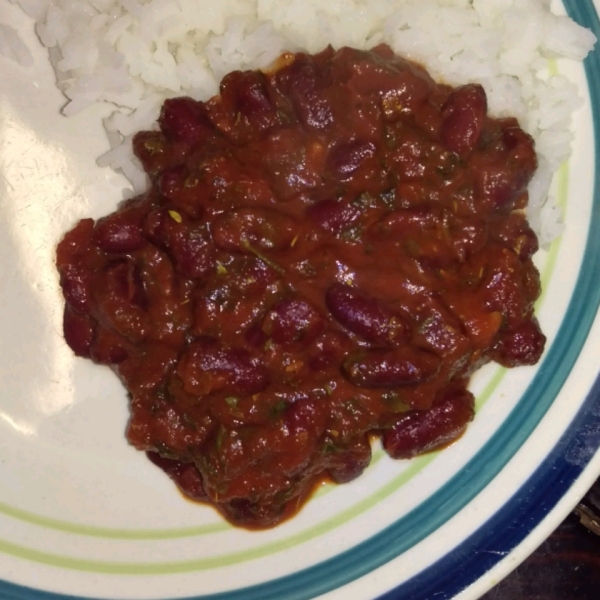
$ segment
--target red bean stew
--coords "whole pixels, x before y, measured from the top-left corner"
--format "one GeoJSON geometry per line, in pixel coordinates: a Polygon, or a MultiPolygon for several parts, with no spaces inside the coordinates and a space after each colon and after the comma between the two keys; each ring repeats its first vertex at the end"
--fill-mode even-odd
{"type": "Polygon", "coordinates": [[[371,438],[378,435],[391,458],[408,458],[443,447],[461,435],[474,414],[474,399],[466,386],[473,371],[490,360],[509,367],[536,363],[546,342],[532,311],[541,286],[531,258],[539,244],[524,215],[528,183],[537,166],[533,142],[514,119],[490,119],[484,91],[478,84],[454,88],[434,83],[424,69],[398,57],[383,44],[369,52],[329,48],[316,55],[285,55],[274,72],[234,72],[222,79],[220,94],[203,103],[184,97],[165,101],[157,130],[139,133],[134,140],[135,153],[153,182],[150,190],[101,220],[82,219],[58,246],[57,263],[65,299],[64,336],[75,354],[112,367],[129,390],[131,413],[126,438],[162,468],[190,498],[215,505],[233,524],[269,528],[296,511],[319,481],[347,482],[357,477],[371,461],[371,438]]]}

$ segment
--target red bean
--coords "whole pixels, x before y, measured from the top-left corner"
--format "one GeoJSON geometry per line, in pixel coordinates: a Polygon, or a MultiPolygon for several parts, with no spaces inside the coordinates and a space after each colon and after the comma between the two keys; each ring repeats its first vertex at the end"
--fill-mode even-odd
{"type": "Polygon", "coordinates": [[[185,463],[181,461],[168,458],[164,458],[156,452],[147,452],[146,454],[149,460],[164,471],[176,484],[186,496],[196,501],[204,501],[208,498],[205,492],[201,474],[193,463],[185,463]]]}
{"type": "Polygon", "coordinates": [[[464,262],[468,257],[483,249],[488,240],[488,233],[486,223],[474,218],[472,219],[466,219],[459,221],[455,229],[451,234],[452,245],[460,261],[464,262]]]}
{"type": "Polygon", "coordinates": [[[143,235],[141,224],[137,220],[133,220],[131,215],[126,212],[117,212],[101,220],[96,224],[95,231],[96,243],[102,250],[108,253],[131,253],[141,248],[145,242],[143,235]]]}
{"type": "Polygon", "coordinates": [[[308,342],[315,338],[324,326],[324,321],[320,314],[307,302],[298,298],[289,298],[279,302],[268,312],[263,323],[263,331],[277,343],[285,344],[302,341],[308,342]]]}
{"type": "Polygon", "coordinates": [[[139,269],[133,260],[124,260],[111,264],[107,271],[107,275],[106,279],[116,296],[128,301],[132,305],[146,309],[148,301],[139,269]]]}
{"type": "Polygon", "coordinates": [[[67,303],[80,313],[85,313],[89,311],[91,307],[91,301],[89,279],[89,273],[81,266],[71,264],[67,264],[60,268],[60,283],[63,294],[67,303]]]}
{"type": "Polygon", "coordinates": [[[524,208],[524,199],[523,194],[537,167],[537,158],[532,138],[521,130],[516,127],[504,132],[500,139],[493,140],[480,155],[476,154],[468,167],[474,174],[474,194],[477,201],[483,208],[508,212],[516,208],[524,208]]]}
{"type": "Polygon", "coordinates": [[[90,239],[92,231],[94,227],[94,223],[93,219],[83,219],[78,222],[76,226],[67,233],[58,245],[56,255],[57,268],[60,270],[69,265],[72,265],[75,257],[88,251],[90,244],[90,239]]]}
{"type": "Polygon", "coordinates": [[[504,366],[510,368],[526,365],[535,365],[539,360],[544,350],[546,339],[545,335],[541,331],[537,319],[534,317],[530,319],[522,322],[518,327],[513,330],[500,332],[498,341],[492,349],[491,354],[492,359],[504,366]]]}
{"type": "Polygon", "coordinates": [[[324,229],[334,234],[338,234],[358,220],[362,213],[360,206],[356,203],[349,202],[345,200],[326,199],[315,204],[309,207],[306,212],[308,218],[324,229]]]}
{"type": "Polygon", "coordinates": [[[482,132],[487,110],[487,101],[485,92],[480,85],[470,84],[455,89],[450,94],[442,110],[442,123],[440,129],[440,138],[443,145],[448,149],[462,156],[466,156],[476,148],[482,132]]]}
{"type": "Polygon", "coordinates": [[[95,222],[91,219],[83,219],[70,231],[66,235],[57,247],[56,262],[60,277],[60,283],[66,302],[72,306],[77,312],[85,313],[91,309],[91,302],[89,284],[89,275],[81,258],[90,250],[90,240],[95,222]]]}
{"type": "Polygon", "coordinates": [[[132,145],[135,156],[140,160],[144,169],[151,178],[155,176],[174,164],[178,164],[179,153],[175,147],[167,141],[167,137],[162,131],[143,131],[136,134],[133,139],[132,145]]]}
{"type": "Polygon", "coordinates": [[[398,240],[407,235],[413,235],[433,228],[440,219],[440,215],[430,206],[423,206],[408,209],[396,210],[390,212],[386,214],[378,221],[372,225],[369,232],[372,238],[377,239],[391,239],[398,240]]]}
{"type": "Polygon", "coordinates": [[[200,338],[190,344],[180,361],[177,370],[179,376],[182,380],[186,391],[199,396],[218,391],[232,394],[249,395],[259,392],[269,384],[269,378],[265,368],[261,363],[253,359],[245,350],[225,347],[211,338],[200,338]]]}
{"type": "Polygon", "coordinates": [[[396,345],[405,341],[408,333],[408,328],[403,317],[377,299],[349,286],[341,284],[335,284],[326,291],[326,305],[336,320],[354,333],[371,342],[384,345],[396,345]]]}
{"type": "Polygon", "coordinates": [[[94,295],[100,309],[98,319],[102,323],[104,323],[133,342],[139,342],[145,337],[149,330],[149,325],[145,311],[147,307],[148,300],[138,268],[130,258],[110,264],[106,270],[94,281],[94,295]]]}
{"type": "Polygon", "coordinates": [[[216,246],[225,250],[248,252],[250,248],[258,250],[282,250],[289,247],[298,230],[298,225],[295,220],[279,212],[259,207],[252,208],[241,208],[222,214],[214,220],[211,231],[216,246]]]}
{"type": "MultiPolygon", "coordinates": [[[[143,403],[148,397],[146,393],[166,384],[166,379],[176,365],[178,358],[178,350],[167,344],[155,341],[150,341],[144,345],[143,355],[137,353],[119,365],[118,372],[128,389],[132,391],[134,396],[139,393],[143,403]]],[[[167,392],[163,390],[162,396],[168,398],[167,392]]]]}
{"type": "Polygon", "coordinates": [[[185,185],[186,180],[190,177],[190,170],[184,165],[178,165],[164,171],[160,176],[158,183],[158,187],[161,194],[171,201],[178,196],[185,185]]]}
{"type": "Polygon", "coordinates": [[[170,254],[174,257],[177,269],[184,277],[193,278],[202,278],[214,270],[216,264],[213,247],[202,230],[198,229],[190,229],[176,238],[170,250],[170,254]]]}
{"type": "Polygon", "coordinates": [[[90,350],[94,339],[96,324],[94,320],[90,317],[77,312],[67,305],[64,312],[63,319],[63,329],[65,340],[69,346],[77,356],[86,357],[90,357],[90,350]]]}
{"type": "Polygon", "coordinates": [[[385,60],[373,60],[366,52],[349,48],[342,48],[336,54],[334,62],[339,64],[334,66],[343,80],[348,80],[350,88],[357,90],[360,94],[381,96],[385,115],[389,118],[398,118],[403,110],[414,111],[430,94],[432,87],[431,79],[423,69],[399,57],[390,58],[386,56],[388,50],[381,45],[375,52],[385,60]]]}
{"type": "Polygon", "coordinates": [[[372,351],[347,358],[343,365],[343,371],[346,377],[355,385],[366,388],[394,388],[421,383],[434,377],[440,369],[441,361],[438,357],[428,352],[407,346],[390,351],[372,351]]]}
{"type": "Polygon", "coordinates": [[[515,179],[514,170],[507,165],[493,164],[482,168],[476,172],[474,189],[476,199],[485,206],[489,206],[492,210],[498,210],[502,209],[506,211],[513,210],[515,202],[519,193],[523,188],[525,182],[519,180],[520,178],[515,179]]]}
{"type": "Polygon", "coordinates": [[[529,225],[524,215],[517,213],[511,213],[506,219],[501,222],[501,227],[495,230],[495,239],[501,241],[513,250],[518,256],[521,261],[525,261],[533,256],[539,248],[538,238],[529,225]]]}
{"type": "Polygon", "coordinates": [[[347,142],[338,144],[331,150],[327,158],[326,167],[328,172],[336,179],[343,181],[353,176],[356,171],[369,159],[375,155],[376,149],[375,145],[371,142],[359,140],[354,140],[347,142]]]}
{"type": "Polygon", "coordinates": [[[365,469],[370,464],[371,458],[371,446],[366,435],[352,443],[348,448],[336,449],[328,455],[327,459],[328,471],[332,480],[337,483],[346,483],[360,476],[365,469]]]}
{"type": "Polygon", "coordinates": [[[166,208],[160,208],[149,214],[144,225],[146,233],[154,243],[165,249],[174,261],[178,272],[185,277],[192,279],[202,278],[215,269],[216,263],[214,246],[210,242],[208,234],[202,226],[195,223],[180,213],[166,208]]]}
{"type": "Polygon", "coordinates": [[[474,416],[474,399],[472,394],[467,390],[456,387],[450,387],[441,393],[439,398],[429,410],[414,410],[401,415],[392,429],[385,431],[382,437],[383,447],[392,458],[409,458],[444,447],[459,437],[474,416]]]}
{"type": "Polygon", "coordinates": [[[264,332],[259,324],[255,324],[249,328],[245,334],[244,338],[252,347],[256,348],[260,348],[267,342],[268,338],[267,334],[264,332]]]}
{"type": "Polygon", "coordinates": [[[275,77],[283,88],[289,90],[290,97],[295,110],[302,123],[310,128],[323,129],[329,126],[333,121],[333,115],[328,101],[323,93],[322,88],[318,83],[317,67],[307,57],[299,56],[292,64],[280,70],[275,77]]]}
{"type": "Polygon", "coordinates": [[[108,330],[103,327],[97,327],[95,338],[90,350],[91,358],[97,363],[105,365],[113,365],[120,364],[128,358],[127,343],[123,337],[114,332],[108,330]]]}
{"type": "Polygon", "coordinates": [[[440,303],[431,310],[413,333],[411,342],[447,360],[450,359],[459,368],[467,363],[472,351],[472,347],[460,321],[447,309],[440,303]]]}
{"type": "Polygon", "coordinates": [[[221,92],[224,102],[231,104],[231,113],[244,115],[252,127],[262,130],[277,123],[277,116],[267,88],[267,78],[265,74],[259,71],[249,71],[241,72],[237,71],[226,76],[221,83],[221,92]]]}
{"type": "Polygon", "coordinates": [[[291,435],[296,436],[304,432],[314,438],[319,438],[325,429],[327,418],[327,412],[319,402],[315,400],[298,400],[289,405],[284,414],[284,421],[291,435]]]}
{"type": "Polygon", "coordinates": [[[179,97],[165,100],[160,115],[159,122],[161,129],[167,136],[175,141],[179,141],[189,144],[193,144],[208,136],[214,130],[208,118],[204,104],[196,101],[188,97],[179,97]]]}
{"type": "MultiPolygon", "coordinates": [[[[531,309],[531,301],[525,291],[526,278],[524,277],[527,266],[522,263],[513,251],[499,245],[490,247],[487,251],[487,257],[484,256],[482,266],[485,270],[483,281],[483,299],[485,303],[484,308],[489,312],[497,311],[503,315],[504,319],[510,326],[522,320],[523,315],[531,309]]],[[[531,281],[534,285],[537,281],[531,281]]]]}
{"type": "Polygon", "coordinates": [[[353,343],[345,333],[331,329],[326,331],[315,340],[310,351],[309,358],[309,368],[314,371],[321,371],[326,369],[331,366],[340,364],[342,358],[352,346],[353,343]]]}

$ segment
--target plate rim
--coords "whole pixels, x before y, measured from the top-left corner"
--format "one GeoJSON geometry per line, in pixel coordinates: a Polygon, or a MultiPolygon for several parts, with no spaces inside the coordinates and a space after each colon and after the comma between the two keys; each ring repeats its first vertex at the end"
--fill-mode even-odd
{"type": "MultiPolygon", "coordinates": [[[[390,600],[394,598],[410,598],[414,600],[431,596],[421,595],[426,592],[421,576],[427,574],[431,578],[433,574],[429,570],[434,568],[438,569],[441,563],[456,552],[470,540],[477,538],[488,525],[496,523],[496,519],[504,522],[505,511],[513,501],[518,504],[522,491],[529,485],[534,486],[541,478],[541,474],[546,472],[547,468],[554,469],[550,464],[562,457],[561,450],[565,448],[573,441],[577,426],[588,415],[591,406],[600,405],[600,375],[594,383],[584,402],[580,407],[573,421],[564,432],[560,441],[545,458],[543,462],[519,489],[515,493],[515,497],[509,502],[504,504],[500,510],[484,523],[468,538],[438,561],[383,595],[379,596],[380,600],[390,600]],[[409,592],[408,584],[416,586],[414,593],[409,592]]],[[[68,595],[40,590],[15,584],[5,581],[0,581],[0,593],[8,599],[23,600],[81,600],[85,597],[68,595]]],[[[591,75],[593,63],[595,72],[600,72],[600,52],[597,47],[584,63],[593,113],[595,157],[600,156],[600,139],[598,106],[600,106],[600,85],[594,87],[591,75]]],[[[520,529],[518,541],[516,536],[512,539],[513,545],[510,552],[525,540],[542,521],[547,518],[564,496],[564,492],[570,489],[581,476],[587,466],[593,459],[591,456],[583,467],[573,467],[573,472],[563,473],[564,477],[560,478],[564,491],[549,503],[544,505],[544,514],[539,516],[528,532],[520,529]]],[[[261,589],[265,586],[272,586],[278,579],[273,579],[260,584],[239,589],[215,594],[198,596],[186,596],[190,600],[227,600],[235,598],[278,598],[285,597],[280,595],[274,596],[265,595],[261,589]],[[252,596],[254,589],[258,592],[257,596],[252,596]]],[[[579,22],[584,21],[587,26],[591,26],[595,33],[600,37],[600,26],[598,22],[598,16],[592,0],[586,0],[579,2],[572,0],[563,0],[563,4],[570,16],[579,22]],[[591,17],[592,21],[588,21],[585,17],[591,17]]],[[[460,582],[460,589],[455,589],[451,584],[453,580],[446,580],[444,590],[436,590],[436,598],[450,598],[481,578],[486,573],[504,558],[498,555],[490,555],[490,559],[480,569],[474,569],[469,576],[460,582]],[[446,590],[452,593],[447,595],[446,590]]],[[[576,361],[591,328],[593,319],[597,314],[600,297],[600,290],[594,295],[594,311],[587,311],[586,316],[588,317],[583,328],[579,327],[577,332],[584,338],[570,344],[581,342],[572,358],[572,362],[563,380],[559,385],[559,390],[576,361]]],[[[586,280],[592,279],[590,274],[583,275],[585,263],[590,261],[589,248],[594,246],[591,231],[594,221],[593,217],[590,222],[584,256],[577,283],[574,289],[573,297],[586,280]]],[[[381,565],[371,566],[365,573],[358,573],[354,570],[347,581],[333,583],[334,587],[322,589],[317,593],[323,594],[370,572],[381,565]]],[[[593,204],[597,209],[600,205],[600,180],[598,171],[595,167],[594,180],[594,199],[593,204]]],[[[295,579],[299,576],[310,577],[309,573],[322,566],[316,565],[283,578],[280,580],[295,579]]],[[[572,297],[564,317],[563,322],[557,335],[557,341],[563,330],[568,317],[572,313],[574,301],[572,297]]],[[[388,528],[351,549],[347,552],[355,553],[358,547],[379,536],[385,536],[388,528]]],[[[529,385],[524,395],[525,397],[536,381],[540,373],[538,372],[529,385]]],[[[469,503],[476,494],[473,494],[469,499],[464,501],[456,512],[469,503]]],[[[596,448],[600,447],[600,427],[597,438],[596,448]]],[[[596,263],[600,264],[600,253],[595,254],[596,263]]],[[[546,411],[544,411],[533,427],[537,426],[546,411]]],[[[402,553],[398,552],[386,560],[382,564],[402,553]]],[[[315,597],[312,595],[293,596],[299,598],[315,597]]],[[[477,490],[477,493],[488,484],[489,480],[477,490]]],[[[341,556],[338,555],[326,562],[337,560],[341,556]]],[[[463,548],[461,564],[465,564],[463,548]]],[[[440,494],[445,485],[435,493],[440,494]]],[[[491,439],[484,446],[482,450],[490,444],[491,439]]],[[[550,358],[546,357],[544,363],[545,365],[550,358]]],[[[428,535],[438,527],[432,528],[428,535]]],[[[304,592],[312,593],[306,588],[304,592]]],[[[600,425],[600,414],[597,419],[600,425]]],[[[532,432],[527,432],[526,438],[532,432]]],[[[600,241],[596,246],[600,248],[600,241]]],[[[521,400],[515,409],[522,403],[521,400]]],[[[281,594],[281,589],[276,592],[281,594]]],[[[600,272],[597,267],[595,271],[600,272]]],[[[556,349],[554,343],[552,348],[556,349]]],[[[419,505],[415,510],[420,509],[419,505]]],[[[429,590],[429,595],[433,592],[429,590]]]]}

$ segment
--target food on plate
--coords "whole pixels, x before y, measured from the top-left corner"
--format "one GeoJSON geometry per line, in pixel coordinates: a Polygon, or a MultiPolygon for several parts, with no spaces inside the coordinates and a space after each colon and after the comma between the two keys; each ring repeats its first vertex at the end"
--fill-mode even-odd
{"type": "Polygon", "coordinates": [[[539,275],[531,259],[539,244],[526,218],[527,187],[538,165],[533,141],[513,118],[490,118],[485,90],[475,83],[456,87],[435,83],[423,67],[395,55],[384,43],[369,51],[329,47],[317,54],[285,53],[271,71],[235,71],[223,77],[219,94],[203,103],[184,96],[164,101],[157,129],[136,134],[133,149],[152,183],[149,190],[100,220],[83,219],[62,239],[56,255],[65,300],[64,337],[76,354],[113,367],[129,391],[131,414],[126,438],[166,471],[188,497],[215,505],[234,524],[269,528],[296,511],[323,476],[341,484],[356,478],[371,461],[371,438],[378,437],[392,458],[407,458],[446,446],[460,436],[474,416],[473,397],[466,387],[473,371],[490,360],[509,367],[537,363],[546,342],[532,310],[540,291],[539,275]]]}

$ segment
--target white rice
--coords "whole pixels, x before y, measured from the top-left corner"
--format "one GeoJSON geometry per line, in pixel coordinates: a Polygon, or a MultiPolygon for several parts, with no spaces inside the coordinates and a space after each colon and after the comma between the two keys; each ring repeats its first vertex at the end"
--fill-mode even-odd
{"type": "MultiPolygon", "coordinates": [[[[134,185],[131,194],[143,191],[148,183],[132,155],[130,140],[136,131],[153,127],[164,98],[184,94],[202,101],[217,93],[220,78],[231,70],[266,67],[284,51],[319,51],[327,45],[366,48],[386,41],[397,53],[423,63],[435,78],[454,85],[475,81],[485,86],[491,113],[497,116],[515,115],[536,141],[541,166],[531,186],[529,218],[544,244],[561,232],[560,212],[547,197],[552,175],[569,155],[571,142],[570,118],[581,102],[573,85],[565,77],[548,74],[548,59],[560,57],[581,61],[593,47],[595,36],[566,17],[551,13],[550,0],[327,0],[103,0],[12,0],[36,21],[37,34],[50,53],[60,87],[68,99],[63,111],[68,117],[98,102],[115,104],[115,113],[104,122],[112,148],[97,163],[122,171],[134,185]]],[[[14,40],[6,45],[23,58],[23,51],[14,40]]]]}

